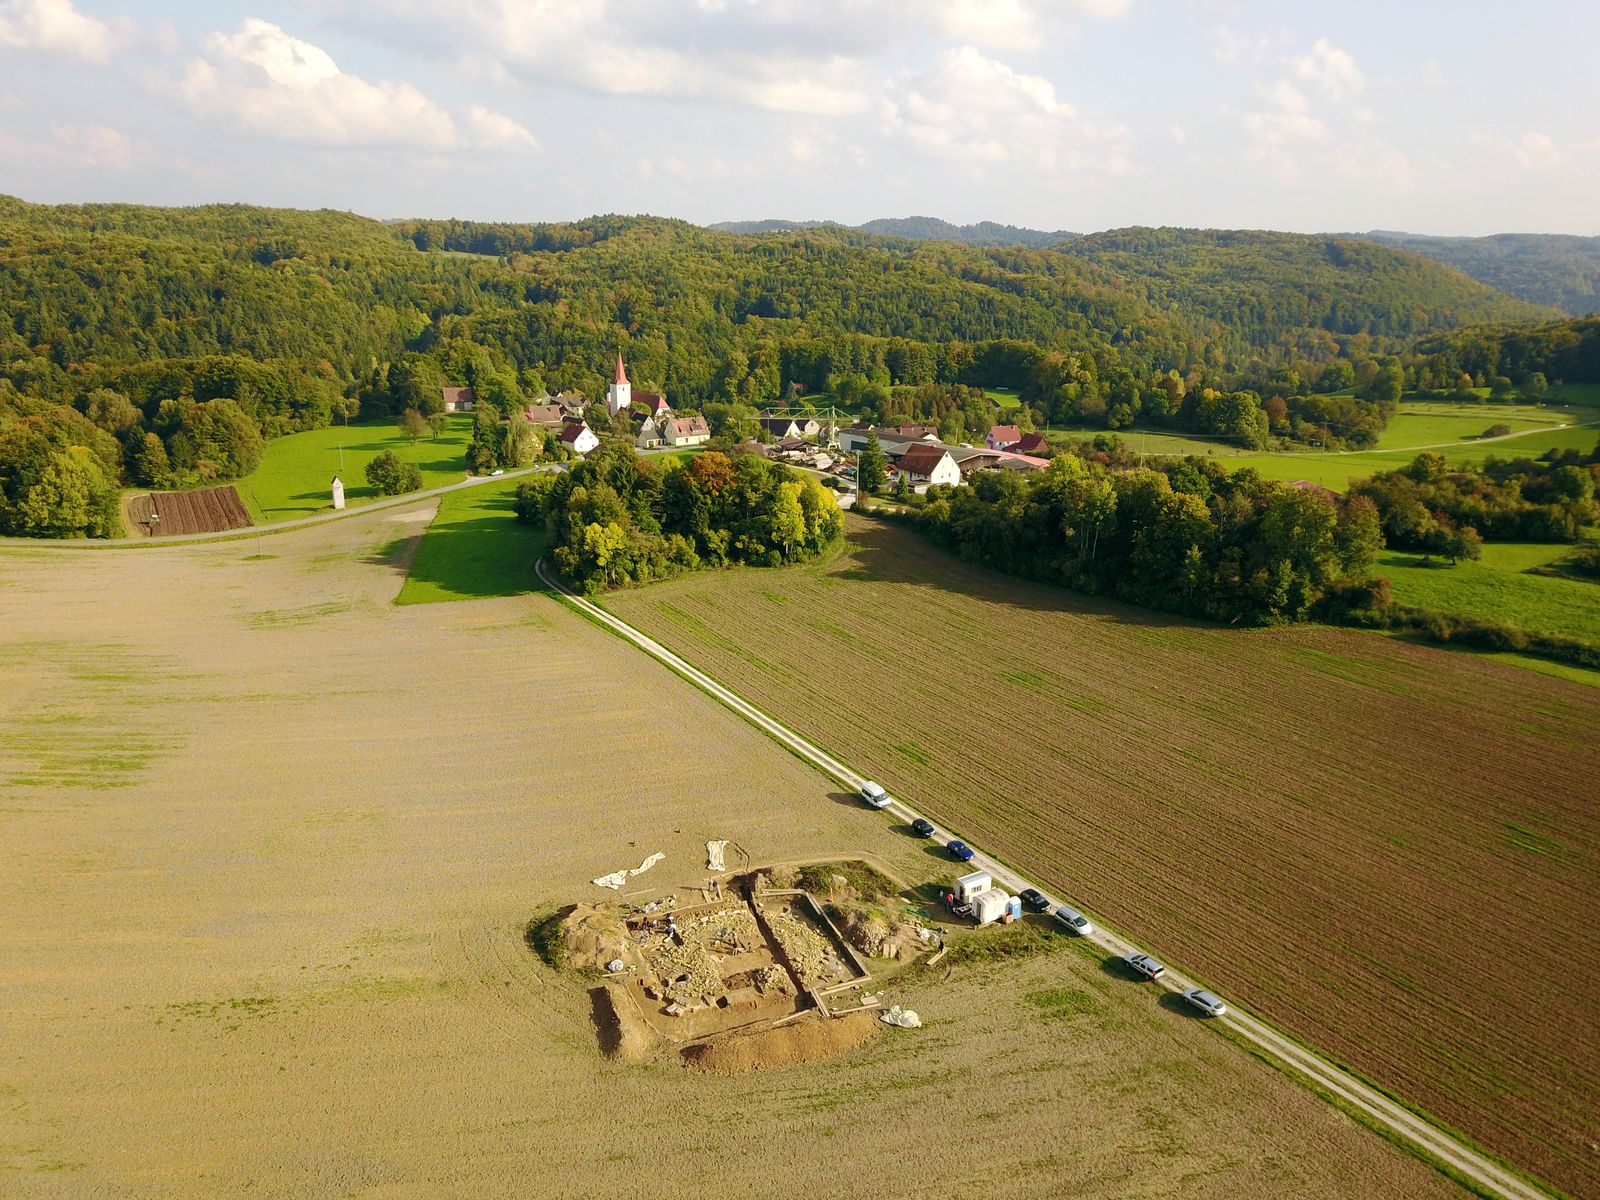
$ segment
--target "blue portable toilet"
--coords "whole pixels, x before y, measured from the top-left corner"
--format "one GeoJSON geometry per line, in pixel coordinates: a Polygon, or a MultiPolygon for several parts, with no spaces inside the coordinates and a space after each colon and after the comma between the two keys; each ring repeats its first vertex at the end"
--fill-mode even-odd
{"type": "Polygon", "coordinates": [[[1022,912],[1021,901],[1019,896],[1008,896],[1006,912],[1008,917],[1012,919],[1020,919],[1022,912]]]}

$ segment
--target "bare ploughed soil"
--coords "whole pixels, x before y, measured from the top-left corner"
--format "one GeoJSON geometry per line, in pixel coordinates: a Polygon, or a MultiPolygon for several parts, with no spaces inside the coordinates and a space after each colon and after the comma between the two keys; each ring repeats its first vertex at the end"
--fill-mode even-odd
{"type": "Polygon", "coordinates": [[[126,521],[131,533],[147,533],[154,536],[216,532],[248,527],[253,525],[248,513],[234,486],[229,485],[177,492],[150,493],[131,497],[126,505],[126,521]]]}
{"type": "Polygon", "coordinates": [[[679,1196],[945,1197],[967,1188],[992,1196],[1425,1196],[1451,1193],[1442,1178],[1066,941],[1044,957],[893,986],[928,1026],[887,1031],[832,1060],[725,1077],[692,1071],[671,1051],[636,1064],[600,1053],[587,981],[544,967],[522,937],[534,911],[603,895],[586,881],[661,850],[668,856],[638,883],[652,891],[701,883],[705,840],[732,837],[758,862],[877,855],[913,881],[942,870],[911,840],[659,666],[542,596],[409,607],[391,605],[425,505],[242,543],[89,551],[35,547],[0,552],[0,1195],[11,1197],[679,1196]]]}
{"type": "Polygon", "coordinates": [[[607,596],[606,605],[770,713],[1127,934],[1518,1165],[1576,1194],[1600,1195],[1600,938],[1596,938],[1600,851],[1600,691],[1481,658],[1330,628],[1230,631],[1073,596],[962,564],[903,527],[850,518],[853,552],[825,565],[780,571],[721,572],[607,596]]]}

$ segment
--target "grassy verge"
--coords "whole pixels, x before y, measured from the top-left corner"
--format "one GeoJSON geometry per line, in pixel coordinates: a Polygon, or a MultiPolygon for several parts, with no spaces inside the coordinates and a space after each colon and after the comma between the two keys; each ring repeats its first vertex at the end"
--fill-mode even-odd
{"type": "Polygon", "coordinates": [[[544,549],[544,529],[516,521],[512,507],[517,479],[481,485],[443,495],[438,512],[423,538],[396,603],[406,605],[516,595],[545,590],[534,568],[544,549]]]}

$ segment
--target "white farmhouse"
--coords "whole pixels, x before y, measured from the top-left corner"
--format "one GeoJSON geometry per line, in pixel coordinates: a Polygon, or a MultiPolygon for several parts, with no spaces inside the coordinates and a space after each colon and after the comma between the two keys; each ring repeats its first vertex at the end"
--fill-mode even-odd
{"type": "Polygon", "coordinates": [[[560,444],[578,456],[583,456],[595,449],[599,444],[599,439],[584,421],[567,423],[559,438],[560,444]]]}
{"type": "Polygon", "coordinates": [[[930,485],[941,484],[955,486],[961,482],[961,472],[954,459],[944,447],[939,445],[913,444],[894,462],[894,468],[899,477],[903,477],[916,491],[924,491],[930,485]]]}

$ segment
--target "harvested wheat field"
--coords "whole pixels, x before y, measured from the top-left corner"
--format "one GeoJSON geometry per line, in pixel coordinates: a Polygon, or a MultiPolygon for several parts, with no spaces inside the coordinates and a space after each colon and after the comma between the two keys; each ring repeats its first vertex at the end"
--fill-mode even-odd
{"type": "Polygon", "coordinates": [[[702,882],[706,839],[732,837],[758,861],[876,853],[909,878],[939,872],[914,844],[671,674],[541,595],[400,608],[391,604],[429,504],[245,542],[81,552],[65,548],[0,549],[0,1144],[0,1193],[10,1197],[202,1197],[770,1195],[936,1197],[966,1185],[991,1195],[1198,1196],[1450,1195],[1453,1186],[1193,1020],[1183,1019],[1061,938],[1054,953],[1003,967],[969,966],[895,992],[929,1022],[922,1031],[889,1030],[832,1060],[726,1077],[695,1072],[669,1052],[636,1064],[602,1055],[586,980],[542,966],[522,936],[534,911],[599,896],[587,880],[662,850],[668,857],[640,880],[653,890],[702,882]]]}
{"type": "Polygon", "coordinates": [[[607,606],[877,780],[1217,988],[1522,1167],[1577,1194],[1600,1195],[1600,1012],[1592,981],[1600,972],[1594,898],[1600,881],[1600,692],[1499,663],[1349,631],[1309,628],[1233,632],[1076,597],[960,564],[905,528],[851,518],[852,552],[824,566],[703,576],[608,596],[607,606]]]}

